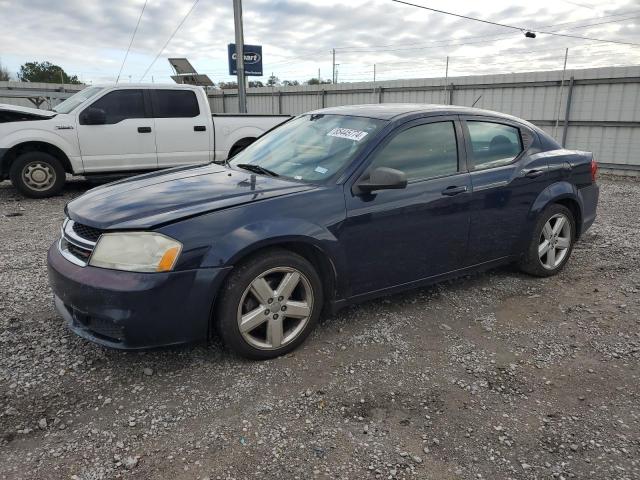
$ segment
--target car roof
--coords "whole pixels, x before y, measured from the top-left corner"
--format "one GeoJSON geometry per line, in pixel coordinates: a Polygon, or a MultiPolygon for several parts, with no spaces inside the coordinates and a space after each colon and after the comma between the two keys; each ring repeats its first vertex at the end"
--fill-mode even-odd
{"type": "Polygon", "coordinates": [[[523,123],[530,124],[524,120],[504,113],[475,108],[451,105],[427,104],[397,103],[384,103],[380,104],[349,105],[320,109],[308,113],[313,114],[334,114],[366,117],[387,120],[392,120],[404,116],[412,114],[451,115],[465,114],[466,115],[478,115],[489,116],[513,120],[523,123]]]}
{"type": "Polygon", "coordinates": [[[89,87],[93,86],[103,88],[111,88],[116,87],[124,89],[136,89],[140,88],[157,89],[184,89],[193,90],[199,88],[204,88],[197,86],[184,84],[166,83],[132,83],[127,82],[115,84],[114,83],[87,85],[89,87]]]}

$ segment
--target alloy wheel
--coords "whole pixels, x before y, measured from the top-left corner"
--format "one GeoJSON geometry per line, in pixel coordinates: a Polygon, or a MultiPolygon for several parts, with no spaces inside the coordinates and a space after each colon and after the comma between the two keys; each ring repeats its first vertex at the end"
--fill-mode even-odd
{"type": "Polygon", "coordinates": [[[545,223],[540,236],[538,250],[538,254],[540,261],[545,269],[552,270],[560,266],[568,254],[572,239],[571,224],[566,215],[559,213],[554,215],[545,223]]]}
{"type": "Polygon", "coordinates": [[[277,267],[266,271],[254,279],[245,290],[241,298],[237,313],[237,321],[240,332],[246,342],[257,349],[272,350],[282,348],[296,339],[308,323],[313,311],[313,292],[310,282],[304,274],[295,268],[287,267],[277,267]]]}

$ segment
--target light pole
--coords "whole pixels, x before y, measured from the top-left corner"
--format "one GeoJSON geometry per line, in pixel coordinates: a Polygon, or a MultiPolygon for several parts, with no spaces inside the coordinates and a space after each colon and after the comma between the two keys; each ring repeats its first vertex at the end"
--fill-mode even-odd
{"type": "Polygon", "coordinates": [[[244,70],[244,46],[243,33],[242,10],[242,0],[233,0],[235,33],[236,55],[236,64],[238,89],[239,111],[241,113],[247,113],[246,102],[245,72],[244,70]]]}

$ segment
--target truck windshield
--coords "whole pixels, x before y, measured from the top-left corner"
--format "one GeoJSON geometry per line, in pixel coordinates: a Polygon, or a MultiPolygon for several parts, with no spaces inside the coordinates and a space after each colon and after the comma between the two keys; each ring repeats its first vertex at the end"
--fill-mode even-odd
{"type": "Polygon", "coordinates": [[[52,110],[58,113],[64,114],[69,113],[85,101],[94,96],[104,88],[100,87],[89,87],[82,90],[68,98],[53,108],[52,110]]]}
{"type": "Polygon", "coordinates": [[[229,164],[235,168],[239,168],[266,175],[281,176],[314,183],[327,181],[350,163],[353,159],[386,123],[386,121],[370,118],[328,114],[309,114],[303,115],[288,122],[261,138],[231,159],[229,164]]]}

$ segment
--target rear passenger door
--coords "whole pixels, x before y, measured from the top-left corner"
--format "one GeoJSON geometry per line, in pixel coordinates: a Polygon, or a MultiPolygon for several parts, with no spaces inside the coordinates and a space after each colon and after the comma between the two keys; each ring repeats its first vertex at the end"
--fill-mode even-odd
{"type": "Polygon", "coordinates": [[[191,90],[173,89],[154,89],[150,91],[152,107],[156,130],[156,142],[159,168],[193,164],[204,164],[210,161],[211,151],[209,126],[212,121],[207,118],[208,112],[200,109],[195,92],[191,90]]]}
{"type": "Polygon", "coordinates": [[[473,265],[519,253],[522,248],[521,242],[531,224],[536,219],[529,218],[529,212],[533,203],[541,192],[551,183],[545,156],[537,156],[537,134],[524,125],[501,118],[468,116],[463,118],[463,128],[467,144],[468,160],[473,191],[471,201],[471,220],[467,264],[473,265]]]}
{"type": "Polygon", "coordinates": [[[464,149],[461,129],[456,117],[438,117],[413,121],[399,127],[386,138],[371,155],[366,168],[356,181],[365,180],[372,169],[379,167],[393,168],[404,172],[408,181],[406,188],[395,190],[382,190],[367,194],[357,194],[351,189],[345,191],[347,215],[340,237],[348,261],[352,295],[356,296],[432,277],[461,268],[465,258],[469,224],[470,181],[464,161],[464,149]]]}

